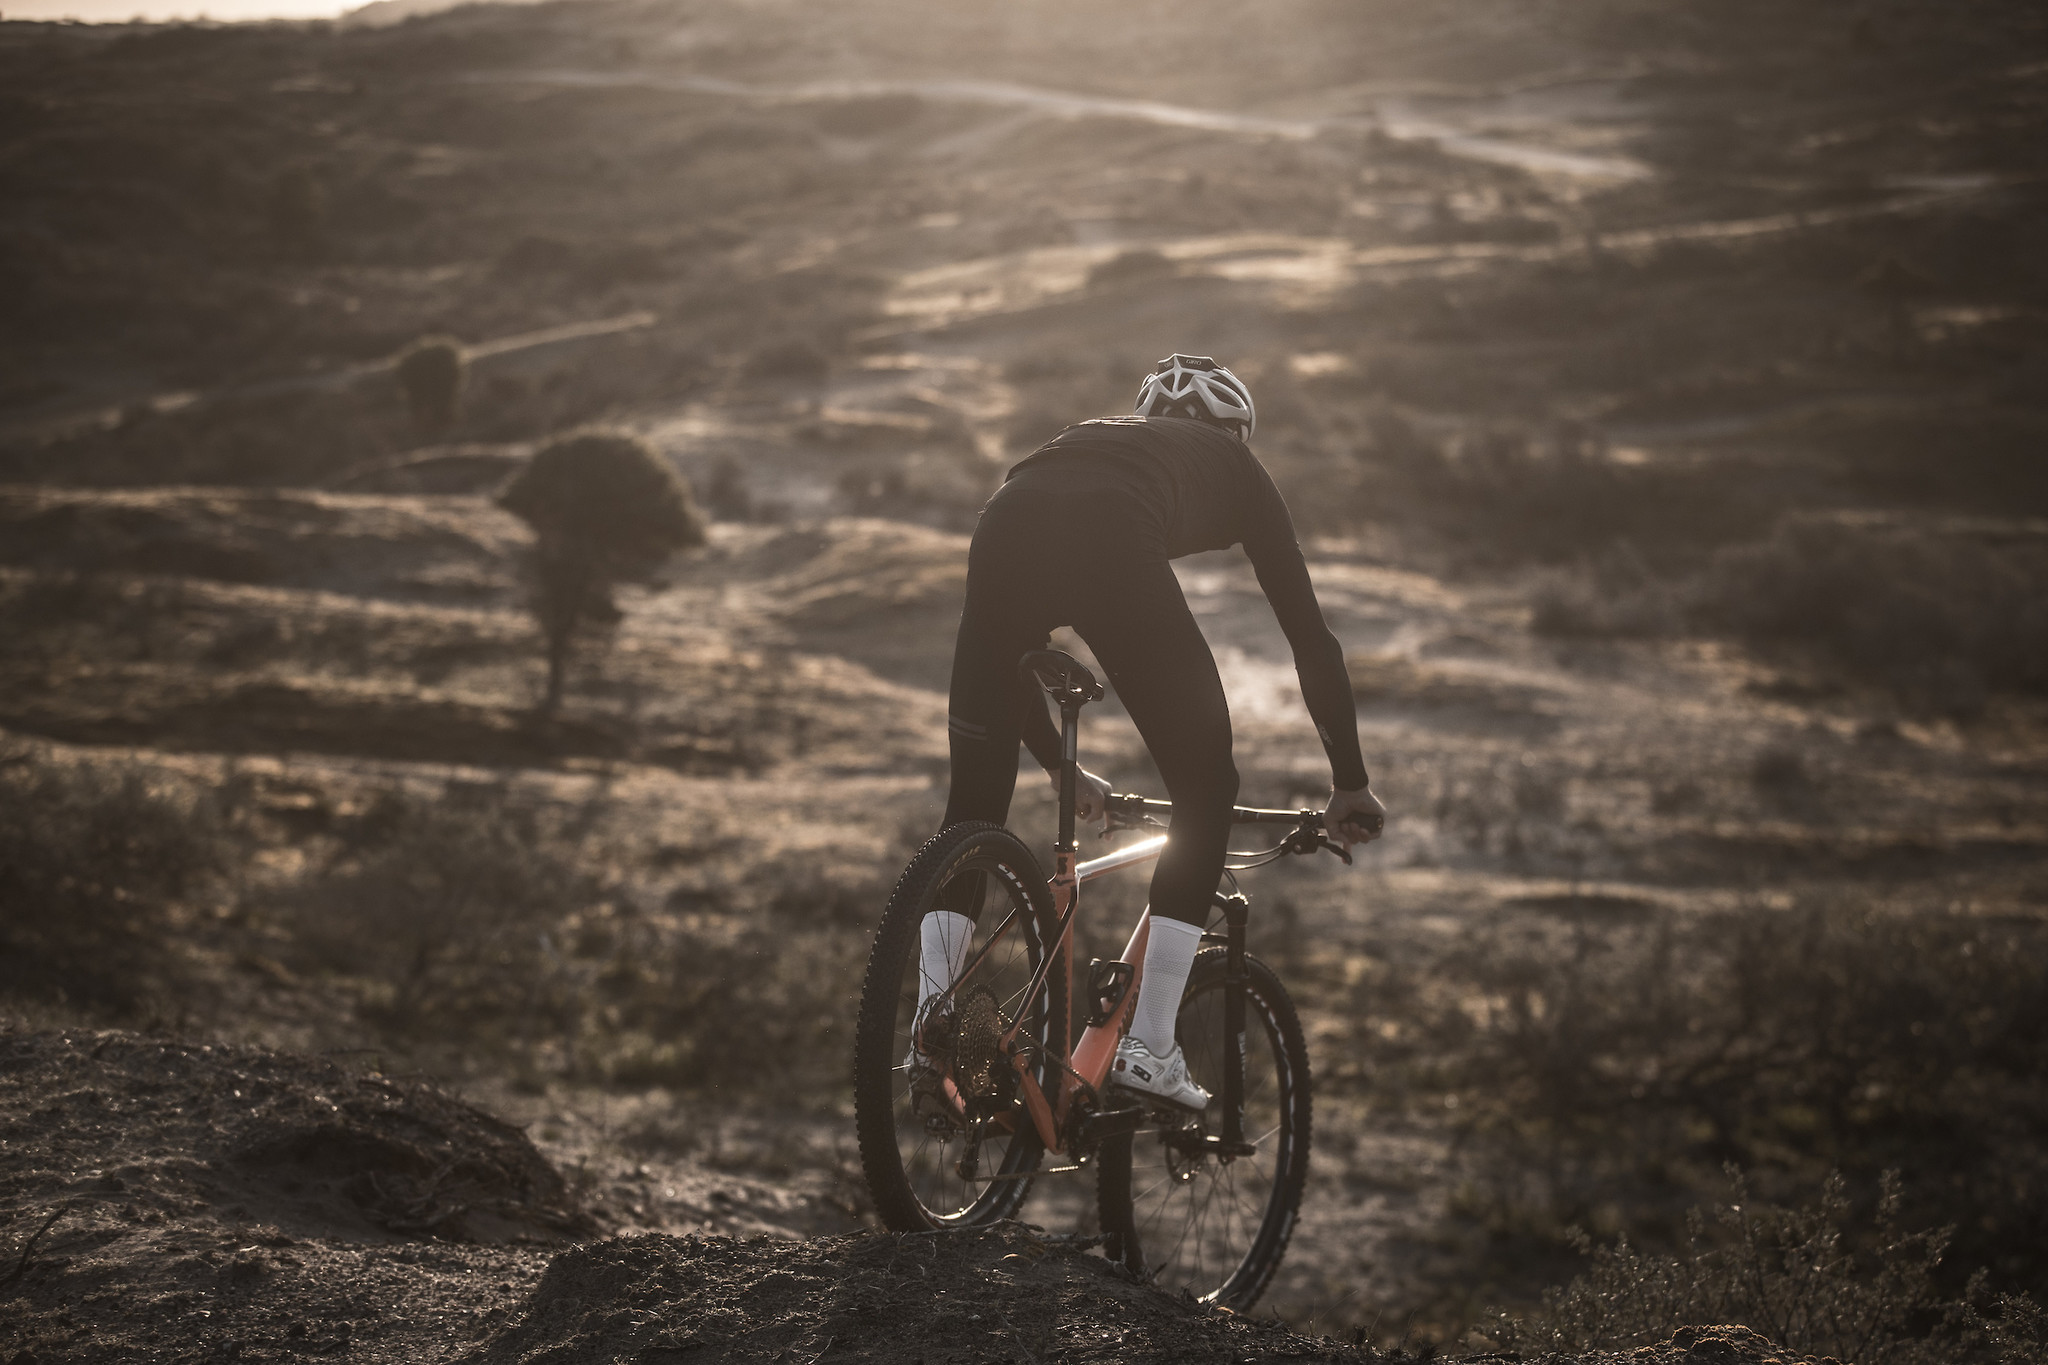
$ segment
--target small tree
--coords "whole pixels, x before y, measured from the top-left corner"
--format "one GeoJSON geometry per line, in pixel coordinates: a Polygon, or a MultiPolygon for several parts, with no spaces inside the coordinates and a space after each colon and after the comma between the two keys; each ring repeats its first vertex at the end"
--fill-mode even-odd
{"type": "Polygon", "coordinates": [[[705,543],[704,523],[685,480],[644,441],[626,434],[594,432],[563,437],[542,448],[502,491],[499,504],[528,523],[537,535],[532,561],[532,606],[547,640],[549,675],[543,710],[551,714],[560,705],[568,665],[579,629],[589,623],[611,624],[620,617],[611,593],[618,583],[646,581],[673,553],[705,543]]]}
{"type": "Polygon", "coordinates": [[[416,427],[423,435],[434,435],[446,430],[455,421],[465,374],[464,352],[460,342],[447,336],[424,336],[407,347],[397,359],[396,374],[416,427]]]}

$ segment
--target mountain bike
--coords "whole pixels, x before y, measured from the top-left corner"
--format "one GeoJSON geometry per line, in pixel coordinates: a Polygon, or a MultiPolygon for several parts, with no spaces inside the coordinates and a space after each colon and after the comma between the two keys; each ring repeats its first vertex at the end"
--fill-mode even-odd
{"type": "MultiPolygon", "coordinates": [[[[1156,1284],[1243,1312],[1257,1301],[1276,1271],[1292,1233],[1308,1169],[1312,1080],[1296,1008],[1273,970],[1244,949],[1249,905],[1233,874],[1283,857],[1327,851],[1352,860],[1325,832],[1320,811],[1235,808],[1236,824],[1287,826],[1277,846],[1231,857],[1179,1009],[1176,1029],[1193,1077],[1214,1098],[1200,1115],[1104,1084],[1135,1007],[1150,922],[1142,913],[1120,958],[1075,969],[1074,944],[1083,884],[1158,857],[1168,841],[1162,832],[1084,862],[1074,843],[1079,712],[1104,691],[1087,667],[1056,650],[1023,655],[1019,668],[1060,708],[1062,739],[1057,832],[1050,879],[1024,842],[992,822],[956,823],[927,842],[905,867],[882,917],[867,966],[855,1042],[856,1124],[864,1169],[877,1212],[898,1231],[980,1227],[1017,1214],[1038,1174],[1094,1170],[1106,1254],[1156,1284]],[[920,928],[928,911],[957,909],[976,921],[965,968],[919,1017],[920,928]],[[1076,987],[1082,1009],[1080,1038],[1068,1047],[1076,987]],[[1041,1173],[1047,1155],[1064,1160],[1041,1173]]],[[[1164,830],[1171,803],[1117,794],[1109,800],[1109,829],[1164,830]]]]}

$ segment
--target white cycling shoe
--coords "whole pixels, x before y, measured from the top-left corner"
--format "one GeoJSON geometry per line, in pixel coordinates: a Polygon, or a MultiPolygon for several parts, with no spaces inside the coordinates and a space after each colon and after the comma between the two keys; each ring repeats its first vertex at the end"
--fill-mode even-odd
{"type": "Polygon", "coordinates": [[[1183,1048],[1177,1045],[1166,1056],[1156,1056],[1138,1038],[1127,1036],[1120,1042],[1107,1083],[1198,1112],[1205,1109],[1211,1098],[1207,1091],[1192,1081],[1188,1073],[1183,1048]]]}
{"type": "Polygon", "coordinates": [[[942,1070],[941,1064],[919,1048],[918,1044],[926,1022],[929,1001],[926,1006],[919,1009],[914,1018],[911,1032],[912,1040],[907,1048],[900,1069],[913,1085],[922,1080],[928,1080],[932,1074],[942,1070]]]}

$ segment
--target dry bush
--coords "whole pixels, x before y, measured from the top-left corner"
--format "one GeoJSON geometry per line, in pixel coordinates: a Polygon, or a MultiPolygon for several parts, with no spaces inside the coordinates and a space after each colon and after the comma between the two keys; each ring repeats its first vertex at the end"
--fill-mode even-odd
{"type": "Polygon", "coordinates": [[[210,804],[134,770],[60,769],[20,750],[0,755],[0,956],[0,993],[19,998],[71,1003],[132,1017],[177,982],[171,917],[180,904],[223,871],[227,850],[221,822],[210,804]]]}
{"type": "Polygon", "coordinates": [[[1554,638],[1625,638],[1658,637],[1676,633],[1683,626],[1683,599],[1677,584],[1653,571],[1631,542],[1623,540],[1583,559],[1574,568],[1549,570],[1537,578],[1531,592],[1531,628],[1536,634],[1554,638]]]}
{"type": "Polygon", "coordinates": [[[412,343],[398,356],[395,374],[415,426],[424,435],[435,435],[448,429],[456,419],[467,367],[461,342],[445,336],[425,336],[412,343]]]}
{"type": "Polygon", "coordinates": [[[1950,1365],[1958,1360],[2041,1361],[2040,1310],[2027,1295],[2001,1297],[1996,1317],[1985,1319],[1977,1305],[1989,1297],[1979,1276],[1958,1296],[1947,1291],[1937,1276],[1950,1235],[1948,1229],[1907,1233],[1900,1222],[1901,1194],[1896,1171],[1884,1173],[1871,1230],[1856,1228],[1845,1180],[1832,1173],[1813,1204],[1791,1210],[1755,1200],[1737,1168],[1730,1167],[1728,1197],[1709,1214],[1696,1207],[1688,1213],[1684,1249],[1675,1255],[1644,1254],[1623,1238],[1597,1249],[1582,1232],[1573,1241],[1593,1265],[1564,1288],[1546,1293],[1541,1311],[1531,1319],[1501,1318],[1491,1333],[1503,1348],[1528,1354],[1647,1346],[1692,1325],[1743,1325],[1794,1351],[1868,1365],[1950,1365]]]}
{"type": "Polygon", "coordinates": [[[1958,1222],[1955,1257],[1964,1266],[1994,1264],[2023,1289],[2048,1286],[2048,1104],[2037,1079],[2048,1070],[2048,928],[1939,915],[1883,915],[1837,904],[1679,916],[1639,903],[1625,916],[1550,904],[1476,925],[1457,946],[1423,967],[1362,977],[1350,1002],[1361,1079],[1391,1104],[1431,1104],[1451,1098],[1484,1187],[1465,1200],[1468,1212],[1535,1257],[1570,1223],[1628,1229],[1653,1241],[1666,1232],[1672,1199],[1699,1196],[1723,1162],[1742,1163],[1760,1181],[1808,1185],[1833,1167],[1867,1179],[1887,1168],[1906,1172],[1920,1222],[1958,1222]]]}
{"type": "MultiPolygon", "coordinates": [[[[870,868],[806,861],[766,865],[741,882],[714,863],[703,890],[679,891],[658,907],[650,887],[620,880],[641,856],[598,838],[612,814],[601,801],[570,809],[528,802],[502,784],[455,785],[435,799],[388,793],[336,829],[334,850],[278,906],[300,968],[332,976],[355,994],[362,1018],[397,1046],[457,1047],[471,1061],[491,1056],[517,1074],[557,1076],[624,1087],[718,1088],[723,1099],[835,1096],[846,1084],[844,1030],[852,1016],[870,928],[887,893],[870,868]]],[[[674,862],[672,850],[651,860],[657,868],[674,862]]]]}
{"type": "Polygon", "coordinates": [[[1885,521],[1801,517],[1787,519],[1769,540],[1720,550],[1693,590],[1692,614],[1699,625],[1727,633],[1763,652],[1804,657],[1859,678],[1873,679],[1930,712],[1964,715],[1980,710],[1990,690],[2038,692],[2048,688],[2048,596],[2041,592],[2048,547],[2038,536],[2002,544],[1982,531],[1933,529],[1885,521]]]}
{"type": "MultiPolygon", "coordinates": [[[[622,906],[580,918],[569,967],[585,985],[578,995],[584,1007],[565,1034],[563,1064],[580,1074],[624,1087],[656,1085],[693,1090],[716,1088],[725,1099],[828,1099],[845,1089],[848,1039],[867,945],[866,925],[852,926],[843,912],[786,909],[724,918],[709,926],[695,917],[640,913],[622,906]]],[[[884,893],[844,887],[836,892],[872,921],[884,893]]]]}
{"type": "Polygon", "coordinates": [[[1722,546],[1695,572],[1658,572],[1626,541],[1537,579],[1530,593],[1532,630],[1558,638],[1667,636],[1687,630],[1730,636],[1766,657],[1820,672],[1835,687],[1843,680],[1877,685],[1921,713],[1966,717],[1979,713],[1996,692],[2038,693],[2048,688],[2048,597],[2039,588],[2048,574],[2048,544],[2035,531],[1978,524],[1943,526],[1867,517],[1796,516],[1785,519],[1767,539],[1722,546]]]}
{"type": "Polygon", "coordinates": [[[566,917],[605,896],[606,885],[584,867],[573,831],[516,802],[504,786],[456,787],[433,802],[387,792],[347,826],[335,855],[286,899],[282,908],[303,964],[364,982],[367,1013],[399,1033],[500,1028],[534,1004],[555,948],[552,936],[566,917]]]}
{"type": "Polygon", "coordinates": [[[1680,563],[1757,525],[1751,494],[1739,478],[1687,468],[1616,463],[1596,437],[1567,423],[1542,436],[1510,427],[1474,432],[1448,442],[1425,439],[1396,414],[1381,412],[1371,422],[1366,458],[1371,467],[1360,484],[1361,514],[1381,518],[1392,512],[1425,524],[1479,562],[1571,563],[1598,556],[1624,542],[1664,563],[1680,563]]]}

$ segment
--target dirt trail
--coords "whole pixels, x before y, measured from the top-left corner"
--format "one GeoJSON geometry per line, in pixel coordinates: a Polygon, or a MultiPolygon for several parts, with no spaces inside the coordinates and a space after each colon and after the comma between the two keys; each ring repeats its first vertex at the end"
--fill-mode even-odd
{"type": "Polygon", "coordinates": [[[1475,136],[1439,118],[1425,117],[1394,101],[1369,116],[1288,118],[1146,100],[1104,97],[1001,81],[837,79],[783,84],[750,83],[705,76],[559,69],[512,73],[478,73],[467,80],[571,87],[667,90],[785,102],[829,101],[906,95],[927,99],[1018,110],[1055,118],[1111,118],[1245,136],[1304,140],[1328,133],[1380,133],[1396,140],[1433,143],[1450,155],[1568,179],[1621,182],[1645,178],[1651,169],[1632,158],[1567,152],[1498,137],[1475,136]]]}

